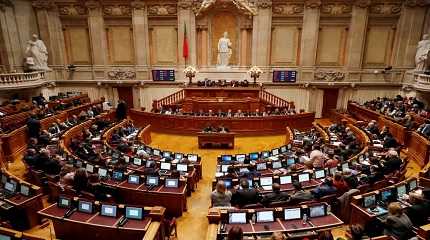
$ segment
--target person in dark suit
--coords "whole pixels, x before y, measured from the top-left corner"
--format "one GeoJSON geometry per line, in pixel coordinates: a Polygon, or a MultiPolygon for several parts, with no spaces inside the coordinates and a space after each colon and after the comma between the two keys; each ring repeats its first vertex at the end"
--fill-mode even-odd
{"type": "Polygon", "coordinates": [[[405,213],[409,218],[415,226],[420,226],[425,225],[428,221],[429,216],[430,218],[430,199],[426,198],[426,194],[428,198],[429,197],[430,189],[429,188],[425,189],[424,189],[422,194],[417,193],[412,191],[409,195],[409,202],[412,204],[411,207],[407,208],[405,213]]]}
{"type": "Polygon", "coordinates": [[[272,186],[272,190],[274,191],[263,196],[262,201],[261,201],[263,205],[267,206],[271,203],[276,202],[288,201],[290,197],[287,192],[281,192],[281,188],[279,184],[278,183],[274,183],[272,186]]]}
{"type": "Polygon", "coordinates": [[[386,148],[397,148],[398,144],[394,137],[393,137],[391,133],[387,133],[384,139],[383,147],[386,148]]]}
{"type": "Polygon", "coordinates": [[[232,205],[242,207],[249,204],[254,204],[258,203],[260,198],[258,192],[254,188],[250,188],[249,183],[247,179],[241,179],[240,184],[241,189],[236,190],[233,194],[232,199],[232,205]]]}
{"type": "Polygon", "coordinates": [[[38,139],[40,135],[41,125],[39,120],[37,119],[35,114],[31,114],[31,115],[27,122],[27,127],[29,135],[29,137],[37,138],[38,139]]]}
{"type": "Polygon", "coordinates": [[[391,202],[388,207],[388,215],[386,219],[382,222],[384,225],[384,235],[392,236],[400,240],[404,240],[408,239],[413,236],[413,225],[411,221],[407,215],[403,212],[400,203],[396,202],[391,202]]]}
{"type": "Polygon", "coordinates": [[[116,113],[116,117],[118,120],[122,120],[126,118],[127,116],[127,104],[124,102],[126,101],[120,100],[117,106],[116,113]]]}

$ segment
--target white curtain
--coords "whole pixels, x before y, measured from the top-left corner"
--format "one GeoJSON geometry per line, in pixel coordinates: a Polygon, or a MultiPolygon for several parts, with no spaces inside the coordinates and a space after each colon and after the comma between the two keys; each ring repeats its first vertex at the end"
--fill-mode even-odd
{"type": "Polygon", "coordinates": [[[289,101],[293,101],[297,110],[304,109],[305,111],[309,111],[309,93],[308,89],[304,88],[300,88],[295,86],[294,88],[266,88],[265,90],[270,93],[285,100],[289,101]]]}

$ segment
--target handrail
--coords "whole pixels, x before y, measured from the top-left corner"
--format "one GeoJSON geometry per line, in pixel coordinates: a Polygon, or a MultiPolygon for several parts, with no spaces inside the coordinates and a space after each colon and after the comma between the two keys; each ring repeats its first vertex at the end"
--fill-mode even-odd
{"type": "Polygon", "coordinates": [[[180,91],[174,93],[163,98],[159,100],[154,100],[153,103],[153,107],[155,110],[159,110],[160,108],[164,106],[171,105],[175,104],[181,101],[185,98],[185,92],[184,90],[180,90],[180,91]]]}
{"type": "Polygon", "coordinates": [[[45,79],[45,72],[41,71],[37,71],[39,72],[21,73],[14,73],[0,74],[0,84],[14,84],[18,83],[25,82],[40,80],[45,79]]]}
{"type": "Polygon", "coordinates": [[[264,90],[261,90],[259,95],[260,99],[276,107],[288,107],[290,104],[291,103],[275,95],[264,90]]]}

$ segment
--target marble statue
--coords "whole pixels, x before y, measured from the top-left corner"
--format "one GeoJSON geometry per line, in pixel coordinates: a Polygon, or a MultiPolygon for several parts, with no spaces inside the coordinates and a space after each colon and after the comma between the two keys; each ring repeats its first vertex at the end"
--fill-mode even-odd
{"type": "Polygon", "coordinates": [[[425,71],[429,66],[430,59],[428,59],[430,54],[430,41],[429,36],[428,34],[424,34],[422,40],[418,43],[417,50],[415,58],[416,66],[415,71],[425,71]]]}
{"type": "Polygon", "coordinates": [[[228,37],[228,33],[226,32],[224,32],[223,37],[219,39],[218,45],[218,49],[217,66],[222,68],[223,67],[227,67],[229,64],[229,60],[232,54],[232,47],[231,49],[232,44],[229,38],[228,37]]]}
{"type": "Polygon", "coordinates": [[[47,71],[51,70],[48,66],[48,52],[46,47],[43,41],[38,38],[38,35],[34,34],[33,33],[32,38],[32,39],[28,41],[26,51],[25,53],[27,61],[28,62],[32,63],[30,64],[29,65],[29,69],[34,70],[43,71],[47,71]]]}

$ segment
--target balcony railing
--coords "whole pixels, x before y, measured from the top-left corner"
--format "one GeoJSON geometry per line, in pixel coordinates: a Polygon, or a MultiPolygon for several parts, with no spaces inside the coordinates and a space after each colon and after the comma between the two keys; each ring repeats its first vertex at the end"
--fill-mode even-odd
{"type": "Polygon", "coordinates": [[[414,73],[415,83],[415,87],[420,90],[425,90],[430,91],[430,75],[426,74],[416,73],[415,75],[414,73]]]}
{"type": "Polygon", "coordinates": [[[12,73],[0,74],[0,85],[7,85],[23,83],[46,79],[45,78],[45,72],[31,72],[29,73],[12,73]]]}

